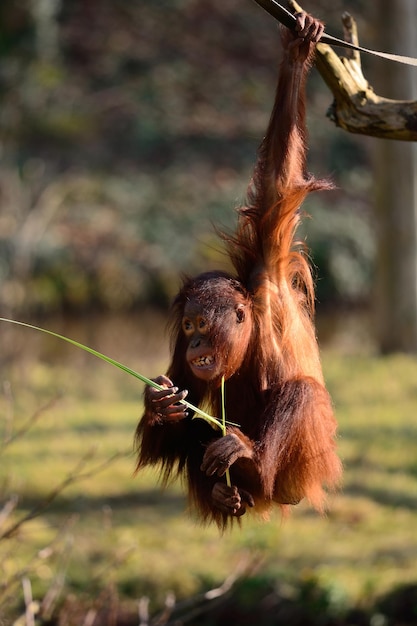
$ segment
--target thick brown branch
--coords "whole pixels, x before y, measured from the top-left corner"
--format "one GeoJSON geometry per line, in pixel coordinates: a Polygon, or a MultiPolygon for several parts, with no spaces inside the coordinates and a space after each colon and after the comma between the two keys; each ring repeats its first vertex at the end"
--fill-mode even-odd
{"type": "Polygon", "coordinates": [[[400,101],[384,98],[375,94],[372,88],[363,76],[360,65],[356,63],[355,59],[341,58],[326,44],[317,45],[316,65],[318,70],[333,94],[334,101],[327,116],[338,126],[350,132],[382,138],[412,141],[417,141],[417,101],[400,101]]]}
{"type": "MultiPolygon", "coordinates": [[[[316,67],[334,96],[334,101],[328,113],[329,118],[338,126],[349,132],[383,138],[410,141],[417,141],[417,101],[392,100],[376,95],[363,74],[360,63],[359,53],[350,54],[346,57],[340,58],[328,44],[318,44],[316,56],[316,67]]],[[[343,19],[346,40],[357,42],[356,25],[353,19],[346,13],[343,19]]],[[[299,11],[302,7],[296,2],[290,0],[288,3],[292,10],[299,11]]]]}

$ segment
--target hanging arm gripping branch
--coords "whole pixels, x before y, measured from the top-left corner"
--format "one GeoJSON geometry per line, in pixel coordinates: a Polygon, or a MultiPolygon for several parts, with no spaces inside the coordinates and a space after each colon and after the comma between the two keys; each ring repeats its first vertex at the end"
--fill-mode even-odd
{"type": "MultiPolygon", "coordinates": [[[[368,49],[334,37],[324,32],[320,38],[320,42],[335,46],[351,49],[358,51],[363,52],[389,60],[415,66],[417,67],[417,59],[415,58],[388,53],[368,49]]],[[[253,0],[278,21],[291,30],[294,30],[296,22],[296,17],[275,0],[253,0]]]]}

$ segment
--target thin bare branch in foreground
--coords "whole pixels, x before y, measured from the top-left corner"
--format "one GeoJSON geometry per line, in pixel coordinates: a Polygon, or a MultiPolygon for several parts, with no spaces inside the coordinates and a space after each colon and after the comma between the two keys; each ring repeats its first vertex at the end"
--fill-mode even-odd
{"type": "Polygon", "coordinates": [[[12,433],[12,420],[8,426],[8,435],[5,437],[1,447],[3,450],[11,444],[17,440],[22,438],[39,420],[43,414],[53,407],[59,400],[62,394],[57,394],[57,395],[48,400],[45,404],[38,408],[26,422],[14,433],[12,433]]]}
{"type": "MultiPolygon", "coordinates": [[[[42,549],[30,559],[28,561],[25,566],[8,578],[0,583],[0,607],[4,603],[6,599],[14,593],[16,588],[24,578],[29,576],[29,574],[36,570],[37,565],[55,554],[59,554],[59,550],[55,548],[69,532],[70,527],[75,523],[78,518],[77,515],[72,515],[64,524],[50,543],[50,544],[42,549]]],[[[15,548],[11,546],[11,554],[13,554],[15,548]]]]}
{"type": "Polygon", "coordinates": [[[0,530],[3,525],[4,525],[8,518],[15,509],[17,505],[18,501],[18,496],[16,495],[12,495],[4,505],[0,511],[0,530]]]}
{"type": "Polygon", "coordinates": [[[126,452],[118,452],[108,459],[87,471],[84,471],[85,466],[93,457],[95,451],[89,451],[79,462],[71,473],[46,495],[39,504],[9,527],[7,530],[0,534],[0,541],[7,539],[14,535],[21,526],[31,520],[36,518],[68,487],[75,483],[92,477],[105,469],[115,461],[126,456],[126,452]]]}
{"type": "Polygon", "coordinates": [[[224,581],[220,586],[200,594],[176,604],[173,594],[167,596],[166,605],[164,610],[150,622],[150,626],[179,626],[191,621],[222,602],[238,580],[247,575],[256,571],[260,564],[259,560],[248,556],[241,560],[235,569],[224,581]]]}
{"type": "Polygon", "coordinates": [[[37,605],[33,602],[32,588],[30,580],[28,577],[24,577],[22,581],[23,590],[25,605],[25,626],[35,626],[35,616],[37,612],[37,605]]]}
{"type": "Polygon", "coordinates": [[[12,391],[12,387],[10,381],[5,380],[7,381],[3,381],[3,391],[6,403],[5,419],[5,423],[2,447],[3,448],[4,444],[10,440],[12,433],[14,417],[14,400],[12,391]]]}

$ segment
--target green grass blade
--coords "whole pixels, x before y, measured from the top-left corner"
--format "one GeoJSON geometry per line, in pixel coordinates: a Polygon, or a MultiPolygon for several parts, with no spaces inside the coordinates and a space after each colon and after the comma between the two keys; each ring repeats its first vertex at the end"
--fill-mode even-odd
{"type": "MultiPolygon", "coordinates": [[[[67,337],[46,329],[23,322],[6,318],[0,317],[0,321],[10,323],[45,333],[49,335],[67,342],[118,368],[139,380],[147,385],[151,386],[159,390],[163,390],[165,388],[127,366],[85,345],[67,337]]],[[[216,418],[208,414],[185,400],[182,400],[181,403],[191,410],[195,412],[197,416],[207,421],[214,428],[223,429],[222,423],[216,418]]]]}
{"type": "MultiPolygon", "coordinates": [[[[221,394],[222,416],[222,426],[223,436],[227,435],[226,434],[226,420],[225,397],[225,380],[223,375],[221,383],[221,394]]],[[[225,474],[227,486],[231,487],[231,479],[229,469],[227,469],[225,474]]]]}

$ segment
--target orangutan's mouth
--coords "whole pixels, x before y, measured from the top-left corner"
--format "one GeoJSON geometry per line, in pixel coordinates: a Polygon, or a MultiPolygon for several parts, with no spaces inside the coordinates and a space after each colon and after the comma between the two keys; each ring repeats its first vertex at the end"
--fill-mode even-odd
{"type": "Polygon", "coordinates": [[[191,361],[191,364],[196,367],[206,367],[210,366],[214,364],[214,357],[211,355],[203,355],[191,361]]]}

